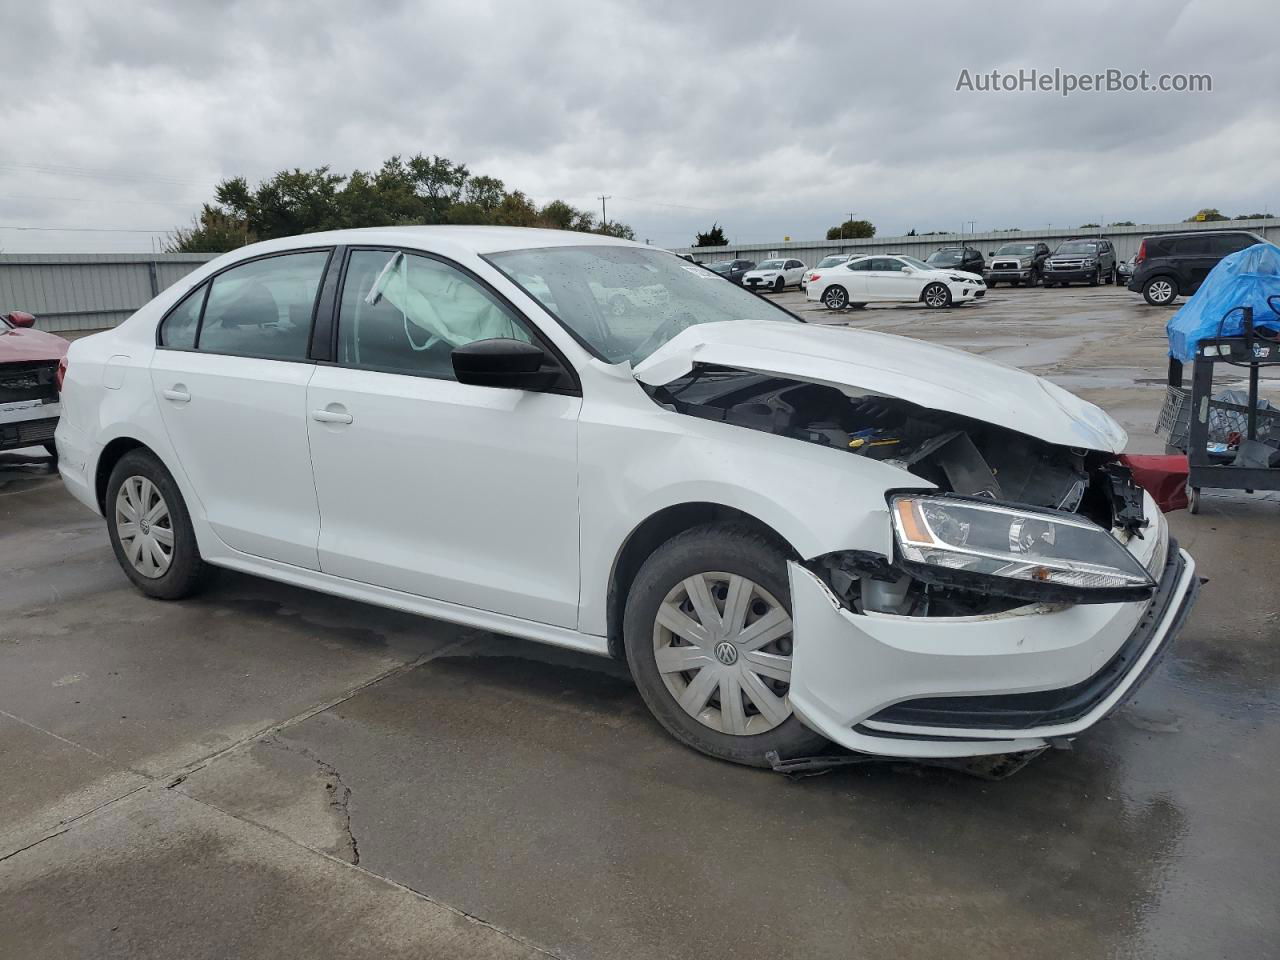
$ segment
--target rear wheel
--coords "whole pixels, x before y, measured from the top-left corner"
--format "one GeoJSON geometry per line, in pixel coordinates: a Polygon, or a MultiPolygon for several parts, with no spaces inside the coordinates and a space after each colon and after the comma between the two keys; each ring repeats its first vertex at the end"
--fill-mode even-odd
{"type": "Polygon", "coordinates": [[[1144,299],[1151,305],[1160,306],[1170,306],[1178,296],[1179,290],[1177,282],[1172,276],[1158,276],[1150,279],[1144,287],[1143,292],[1144,299]]]}
{"type": "Polygon", "coordinates": [[[789,588],[785,554],[780,544],[744,525],[718,522],[684,532],[657,549],[643,565],[627,597],[623,632],[628,663],[642,698],[660,724],[679,741],[714,757],[754,766],[767,767],[766,754],[775,750],[783,759],[811,755],[825,746],[825,739],[804,726],[794,714],[788,698],[793,648],[789,588]]]}
{"type": "Polygon", "coordinates": [[[951,304],[952,298],[950,291],[944,283],[934,282],[925,287],[921,298],[928,308],[934,309],[946,307],[951,304]]]}
{"type": "Polygon", "coordinates": [[[180,599],[196,591],[209,570],[200,557],[189,515],[183,499],[170,473],[153,453],[145,450],[133,450],[123,456],[113,469],[107,485],[105,504],[109,536],[116,558],[131,581],[148,596],[168,600],[180,599]]]}
{"type": "Polygon", "coordinates": [[[826,287],[822,295],[822,301],[827,308],[831,309],[842,309],[849,304],[848,294],[845,288],[837,284],[826,287]]]}

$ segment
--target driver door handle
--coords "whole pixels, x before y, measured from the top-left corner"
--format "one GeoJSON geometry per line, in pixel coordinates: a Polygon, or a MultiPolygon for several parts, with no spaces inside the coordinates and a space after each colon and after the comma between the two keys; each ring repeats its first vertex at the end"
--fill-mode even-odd
{"type": "Polygon", "coordinates": [[[162,389],[162,396],[168,400],[180,403],[185,403],[191,401],[191,394],[180,384],[173,387],[162,389]]]}
{"type": "Polygon", "coordinates": [[[353,423],[353,418],[341,405],[331,404],[328,408],[310,411],[313,420],[323,423],[344,424],[349,424],[353,423]]]}

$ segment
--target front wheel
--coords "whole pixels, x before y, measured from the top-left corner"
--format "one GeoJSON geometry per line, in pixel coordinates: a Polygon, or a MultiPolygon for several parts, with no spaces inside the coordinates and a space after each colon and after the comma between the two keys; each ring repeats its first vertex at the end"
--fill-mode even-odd
{"type": "Polygon", "coordinates": [[[988,289],[994,289],[997,285],[999,281],[989,280],[986,283],[988,289]]]}
{"type": "Polygon", "coordinates": [[[792,666],[793,643],[786,555],[778,543],[740,523],[716,523],[688,530],[659,547],[643,565],[628,595],[624,619],[624,639],[628,663],[642,698],[657,720],[675,739],[716,758],[767,768],[766,755],[775,750],[783,759],[811,755],[824,747],[826,740],[803,725],[793,713],[788,697],[792,666]]]}
{"type": "Polygon", "coordinates": [[[935,282],[928,285],[922,293],[922,299],[926,306],[932,309],[947,307],[951,304],[952,297],[950,291],[944,283],[935,282]]]}
{"type": "Polygon", "coordinates": [[[773,288],[774,292],[779,293],[783,292],[785,288],[785,281],[783,277],[779,276],[774,283],[773,288]]]}
{"type": "Polygon", "coordinates": [[[196,591],[206,576],[208,568],[200,556],[188,511],[172,476],[156,456],[145,450],[133,450],[124,455],[116,464],[108,480],[105,503],[109,536],[114,553],[126,575],[144,593],[157,599],[172,600],[180,599],[196,591]]]}
{"type": "Polygon", "coordinates": [[[849,304],[848,292],[843,287],[837,284],[828,287],[822,294],[822,301],[827,308],[832,309],[842,309],[849,304]]]}
{"type": "Polygon", "coordinates": [[[1046,288],[1052,288],[1056,286],[1056,282],[1046,280],[1042,285],[1046,288]]]}
{"type": "Polygon", "coordinates": [[[1089,286],[1095,287],[1100,284],[1101,276],[1100,268],[1095,268],[1091,277],[1090,277],[1088,282],[1089,286]]]}

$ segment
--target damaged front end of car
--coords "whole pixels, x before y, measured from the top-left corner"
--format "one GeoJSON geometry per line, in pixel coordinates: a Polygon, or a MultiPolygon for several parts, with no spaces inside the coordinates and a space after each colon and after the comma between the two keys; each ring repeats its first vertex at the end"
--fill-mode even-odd
{"type": "Polygon", "coordinates": [[[1150,597],[1156,583],[1123,544],[1148,526],[1142,491],[1113,453],[1052,444],[1004,427],[893,397],[853,395],[829,385],[699,364],[685,376],[648,389],[656,402],[679,413],[788,437],[894,466],[929,485],[927,491],[909,486],[886,492],[895,545],[892,555],[853,549],[815,557],[806,564],[851,611],[923,616],[968,616],[1003,612],[1026,603],[1100,603],[1142,600],[1150,597]]]}

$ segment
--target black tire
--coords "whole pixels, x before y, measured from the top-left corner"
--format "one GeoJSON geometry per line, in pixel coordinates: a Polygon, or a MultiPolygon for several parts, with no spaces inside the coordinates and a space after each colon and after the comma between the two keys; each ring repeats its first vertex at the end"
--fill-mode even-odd
{"type": "Polygon", "coordinates": [[[184,598],[196,592],[208,578],[211,568],[201,559],[187,508],[175,481],[163,463],[149,450],[135,449],[125,454],[114,467],[107,484],[105,510],[110,541],[117,559],[126,575],[142,592],[156,599],[175,600],[184,598]],[[140,573],[127,557],[119,535],[115,505],[122,485],[131,477],[141,477],[154,484],[168,509],[170,526],[173,536],[172,555],[168,567],[161,576],[152,578],[140,573]]]}
{"type": "Polygon", "coordinates": [[[999,281],[989,280],[985,283],[988,289],[994,289],[997,285],[999,281]]]}
{"type": "Polygon", "coordinates": [[[1056,286],[1056,282],[1046,280],[1042,285],[1046,288],[1052,288],[1056,286]]]}
{"type": "Polygon", "coordinates": [[[775,281],[773,288],[776,293],[780,293],[784,291],[785,287],[785,281],[784,277],[780,276],[775,281]]]}
{"type": "Polygon", "coordinates": [[[1011,280],[1009,284],[1013,287],[1018,287],[1022,286],[1022,281],[1018,280],[1011,280]]]}
{"type": "Polygon", "coordinates": [[[952,306],[952,296],[948,287],[940,282],[934,282],[927,285],[922,292],[921,300],[928,307],[932,309],[944,308],[952,306]]]}
{"type": "Polygon", "coordinates": [[[58,454],[55,441],[46,441],[42,446],[53,460],[53,461],[57,462],[58,458],[58,454]]]}
{"type": "Polygon", "coordinates": [[[770,730],[755,734],[734,735],[713,729],[685,711],[670,692],[658,668],[654,642],[657,614],[668,594],[686,579],[709,571],[741,575],[769,592],[790,616],[791,606],[785,551],[779,543],[746,525],[729,521],[700,526],[681,533],[658,548],[645,562],[632,585],[626,601],[623,632],[628,664],[641,696],[656,719],[677,740],[712,757],[757,767],[769,767],[766,754],[775,750],[783,759],[810,756],[823,750],[828,741],[803,725],[793,713],[770,730]]]}
{"type": "Polygon", "coordinates": [[[1096,267],[1088,282],[1089,286],[1094,287],[1099,286],[1101,281],[1101,272],[1100,267],[1096,267]]]}
{"type": "Polygon", "coordinates": [[[1041,277],[1038,273],[1032,272],[1026,282],[1026,286],[1033,288],[1039,286],[1041,281],[1041,277]]]}
{"type": "Polygon", "coordinates": [[[844,287],[838,284],[833,284],[824,290],[822,296],[822,302],[829,309],[842,309],[849,305],[848,292],[844,287]]]}
{"type": "Polygon", "coordinates": [[[866,303],[849,303],[849,309],[856,310],[865,310],[867,305],[866,303]]]}
{"type": "Polygon", "coordinates": [[[1142,293],[1147,303],[1154,306],[1172,306],[1180,293],[1178,281],[1173,276],[1165,275],[1159,275],[1150,278],[1144,285],[1142,293]]]}

